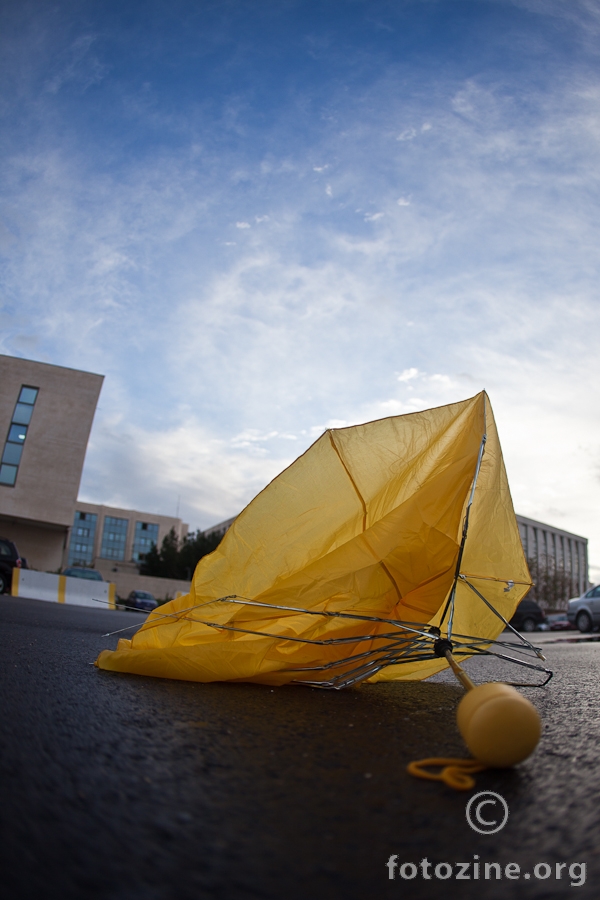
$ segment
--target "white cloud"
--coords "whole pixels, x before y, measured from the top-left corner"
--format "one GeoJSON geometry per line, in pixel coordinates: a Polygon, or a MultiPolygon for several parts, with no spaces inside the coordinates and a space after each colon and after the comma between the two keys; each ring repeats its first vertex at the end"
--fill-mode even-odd
{"type": "Polygon", "coordinates": [[[121,423],[118,433],[103,426],[95,430],[93,464],[81,492],[82,499],[118,506],[135,507],[140,495],[144,498],[143,511],[174,515],[178,497],[181,505],[181,516],[195,527],[206,527],[238,513],[269,481],[292,461],[289,456],[269,457],[248,450],[242,441],[239,448],[216,438],[191,419],[172,431],[151,431],[121,423]],[[100,492],[88,483],[93,472],[97,483],[105,485],[100,492]]]}
{"type": "Polygon", "coordinates": [[[416,367],[412,367],[402,371],[397,377],[397,380],[401,382],[407,382],[412,380],[419,376],[419,371],[416,367]]]}
{"type": "Polygon", "coordinates": [[[447,375],[443,374],[432,374],[429,378],[430,382],[441,386],[445,388],[455,387],[456,383],[447,375]]]}
{"type": "Polygon", "coordinates": [[[247,229],[251,228],[250,223],[243,221],[240,221],[236,222],[236,227],[239,229],[247,229]]]}
{"type": "Polygon", "coordinates": [[[406,141],[412,141],[417,135],[417,131],[412,127],[404,130],[397,136],[396,140],[401,142],[406,141]]]}

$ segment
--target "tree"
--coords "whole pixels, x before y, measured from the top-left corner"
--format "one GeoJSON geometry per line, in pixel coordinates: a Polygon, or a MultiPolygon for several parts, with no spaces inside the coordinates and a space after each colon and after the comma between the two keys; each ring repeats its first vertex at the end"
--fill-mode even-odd
{"type": "Polygon", "coordinates": [[[225,532],[217,532],[206,535],[199,530],[188,535],[180,542],[177,536],[175,530],[171,529],[169,533],[164,537],[160,550],[154,544],[140,565],[140,573],[146,575],[190,581],[196,566],[199,560],[217,548],[225,532]]]}
{"type": "Polygon", "coordinates": [[[534,585],[529,596],[537,601],[542,608],[548,610],[567,610],[567,600],[579,592],[573,583],[569,573],[564,570],[561,566],[557,566],[554,558],[542,555],[538,561],[533,558],[527,560],[534,585]]]}

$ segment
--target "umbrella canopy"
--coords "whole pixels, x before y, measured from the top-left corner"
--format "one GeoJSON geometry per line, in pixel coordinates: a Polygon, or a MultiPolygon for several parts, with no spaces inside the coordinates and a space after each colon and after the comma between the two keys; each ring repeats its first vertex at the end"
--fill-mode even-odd
{"type": "Polygon", "coordinates": [[[102,651],[96,663],[102,669],[194,681],[235,680],[280,684],[295,681],[324,682],[355,672],[372,681],[426,678],[448,665],[432,653],[431,629],[468,639],[462,656],[491,643],[505,627],[501,617],[509,619],[531,584],[511,500],[499,441],[489,400],[484,392],[470,399],[439,408],[328,431],[260,493],[237,518],[217,549],[198,563],[190,593],[155,610],[131,640],[120,640],[116,651],[102,651]]]}

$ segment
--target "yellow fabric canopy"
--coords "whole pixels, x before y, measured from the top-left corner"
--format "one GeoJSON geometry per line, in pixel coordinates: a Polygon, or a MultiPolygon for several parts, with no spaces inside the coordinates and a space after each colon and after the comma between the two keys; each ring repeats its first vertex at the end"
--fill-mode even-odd
{"type": "Polygon", "coordinates": [[[530,577],[522,549],[491,406],[484,391],[471,399],[434,409],[328,431],[260,493],[237,518],[217,549],[197,564],[190,593],[154,610],[131,640],[120,640],[116,651],[103,651],[96,662],[101,669],[193,681],[235,680],[282,684],[292,681],[322,681],[370,660],[374,663],[367,673],[371,681],[425,678],[447,666],[446,660],[432,656],[430,641],[424,649],[419,633],[438,625],[445,636],[451,619],[452,633],[492,642],[505,626],[476,591],[508,620],[530,587],[530,577]],[[457,572],[465,518],[470,500],[469,527],[457,572]]]}

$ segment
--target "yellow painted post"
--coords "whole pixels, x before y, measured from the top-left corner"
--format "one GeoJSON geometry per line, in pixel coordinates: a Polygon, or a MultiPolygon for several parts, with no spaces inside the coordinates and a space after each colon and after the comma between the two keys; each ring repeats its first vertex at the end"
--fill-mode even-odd
{"type": "Polygon", "coordinates": [[[116,603],[115,596],[116,588],[114,583],[109,583],[109,590],[108,605],[110,609],[116,609],[116,603]]]}
{"type": "Polygon", "coordinates": [[[18,596],[19,588],[20,568],[15,566],[12,571],[12,577],[11,594],[14,598],[18,596]]]}
{"type": "Polygon", "coordinates": [[[66,576],[62,575],[59,575],[58,588],[58,602],[65,604],[66,586],[66,576]]]}

